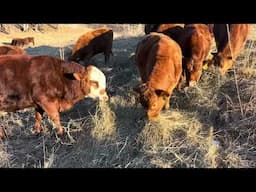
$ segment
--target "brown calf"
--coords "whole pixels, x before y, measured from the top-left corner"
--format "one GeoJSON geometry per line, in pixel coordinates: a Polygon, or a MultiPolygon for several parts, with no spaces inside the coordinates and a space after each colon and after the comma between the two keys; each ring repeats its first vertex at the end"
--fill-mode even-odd
{"type": "Polygon", "coordinates": [[[23,47],[26,45],[30,45],[28,44],[33,43],[33,47],[35,45],[34,38],[35,37],[27,37],[25,38],[15,38],[11,41],[11,45],[23,47]]]}
{"type": "Polygon", "coordinates": [[[177,85],[181,76],[182,70],[182,53],[180,48],[178,44],[173,40],[167,36],[163,34],[157,33],[152,32],[144,37],[139,43],[136,50],[136,55],[135,57],[136,65],[139,71],[142,81],[140,85],[134,88],[135,91],[139,93],[140,98],[140,102],[147,111],[147,116],[149,120],[155,120],[159,116],[160,112],[163,108],[169,109],[169,101],[172,94],[173,90],[177,85]]]}
{"type": "Polygon", "coordinates": [[[224,74],[232,67],[234,61],[243,49],[247,39],[248,33],[249,35],[250,25],[248,24],[214,24],[213,27],[213,31],[216,43],[217,49],[217,53],[212,53],[214,57],[211,63],[219,67],[221,73],[224,74]],[[229,36],[230,38],[230,43],[229,40],[229,36]]]}
{"type": "Polygon", "coordinates": [[[4,46],[0,46],[0,55],[11,55],[20,54],[24,54],[26,53],[22,48],[15,46],[6,45],[4,46]]]}
{"type": "Polygon", "coordinates": [[[112,53],[113,33],[112,29],[106,28],[99,28],[92,31],[90,31],[81,36],[80,36],[75,45],[73,48],[71,55],[69,59],[70,60],[78,62],[82,60],[87,64],[93,56],[99,53],[104,53],[105,57],[105,64],[107,64],[112,53]]]}
{"type": "Polygon", "coordinates": [[[59,112],[69,110],[76,103],[80,100],[86,97],[97,98],[104,100],[108,99],[106,91],[106,79],[104,74],[97,68],[93,66],[85,67],[73,62],[68,62],[49,56],[10,55],[0,56],[0,69],[1,73],[0,80],[0,111],[11,112],[31,107],[35,108],[35,124],[34,131],[37,133],[41,132],[41,128],[40,124],[44,111],[56,125],[58,135],[62,135],[64,131],[60,123],[60,117],[59,112]]]}
{"type": "Polygon", "coordinates": [[[208,54],[209,54],[212,42],[212,36],[208,26],[204,24],[189,24],[185,26],[181,36],[180,34],[180,36],[178,42],[180,45],[182,49],[183,57],[183,71],[186,75],[186,85],[189,86],[193,86],[197,84],[200,78],[202,73],[202,69],[203,65],[206,61],[208,54]]]}

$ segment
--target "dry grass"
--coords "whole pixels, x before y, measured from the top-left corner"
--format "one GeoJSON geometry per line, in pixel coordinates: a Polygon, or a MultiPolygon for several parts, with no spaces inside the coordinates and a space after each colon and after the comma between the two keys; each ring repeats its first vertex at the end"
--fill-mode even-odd
{"type": "Polygon", "coordinates": [[[92,134],[92,137],[96,139],[101,141],[107,137],[113,137],[116,135],[116,131],[115,120],[116,119],[115,114],[110,108],[107,103],[100,103],[100,104],[95,113],[92,117],[93,127],[94,127],[91,134],[92,134]]]}
{"type": "MultiPolygon", "coordinates": [[[[87,99],[76,104],[73,109],[61,114],[62,123],[67,132],[66,137],[61,139],[55,137],[52,124],[45,115],[42,124],[44,134],[38,137],[34,136],[31,131],[34,123],[34,113],[31,109],[8,114],[0,113],[0,127],[4,128],[9,138],[0,142],[0,167],[86,167],[145,168],[158,167],[162,168],[183,167],[191,168],[256,167],[256,70],[254,53],[254,35],[250,35],[251,40],[235,64],[235,77],[232,70],[222,77],[215,68],[210,68],[203,73],[198,87],[185,89],[180,92],[175,90],[171,99],[171,109],[162,112],[158,121],[154,122],[148,122],[145,117],[145,111],[136,101],[136,96],[131,88],[141,80],[134,65],[134,52],[137,44],[143,34],[143,24],[133,25],[128,24],[122,25],[108,24],[114,29],[113,56],[109,66],[104,66],[104,57],[100,55],[95,56],[91,62],[96,65],[106,74],[108,90],[110,97],[110,102],[103,104],[87,99]]],[[[43,33],[37,32],[21,32],[13,28],[11,35],[1,34],[1,42],[9,42],[14,37],[35,36],[36,44],[35,48],[25,48],[29,54],[47,54],[66,58],[73,45],[79,36],[92,28],[104,26],[99,24],[76,25],[61,25],[60,30],[46,29],[43,33]],[[58,51],[63,47],[64,52],[58,51]]]]}

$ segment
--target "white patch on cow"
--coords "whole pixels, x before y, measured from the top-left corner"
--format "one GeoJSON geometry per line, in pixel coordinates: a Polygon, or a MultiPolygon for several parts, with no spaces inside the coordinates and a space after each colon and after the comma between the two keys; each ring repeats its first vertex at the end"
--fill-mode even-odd
{"type": "Polygon", "coordinates": [[[93,81],[98,82],[99,87],[97,88],[96,88],[93,86],[90,87],[90,94],[89,92],[88,97],[95,98],[99,98],[101,100],[108,100],[108,96],[105,90],[106,90],[106,78],[103,72],[96,67],[95,66],[91,66],[91,68],[89,76],[89,80],[93,81]],[[104,92],[103,94],[101,93],[104,92]]]}

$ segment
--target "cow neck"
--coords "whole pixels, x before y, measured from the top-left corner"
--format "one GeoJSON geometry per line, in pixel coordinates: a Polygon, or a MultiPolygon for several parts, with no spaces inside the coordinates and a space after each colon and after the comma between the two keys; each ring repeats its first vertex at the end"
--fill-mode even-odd
{"type": "Polygon", "coordinates": [[[85,78],[80,81],[80,90],[82,91],[83,95],[84,96],[88,95],[90,91],[90,87],[89,74],[88,68],[85,68],[85,73],[84,71],[85,77],[85,78]],[[85,88],[87,89],[84,89],[85,88]]]}

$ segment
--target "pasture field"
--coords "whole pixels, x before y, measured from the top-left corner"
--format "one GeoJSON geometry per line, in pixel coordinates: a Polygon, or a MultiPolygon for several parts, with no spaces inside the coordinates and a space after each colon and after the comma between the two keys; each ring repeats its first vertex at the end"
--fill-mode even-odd
{"type": "Polygon", "coordinates": [[[256,30],[256,25],[252,27],[245,49],[237,59],[232,69],[225,76],[221,76],[215,68],[210,68],[204,71],[198,86],[194,88],[184,89],[180,92],[175,89],[170,102],[170,110],[161,112],[159,120],[155,122],[148,122],[145,117],[145,113],[141,105],[136,103],[136,96],[132,89],[140,80],[137,69],[134,64],[134,54],[138,41],[144,36],[144,24],[60,24],[57,30],[49,25],[42,25],[42,31],[37,32],[33,31],[23,32],[14,25],[10,25],[10,34],[0,33],[0,43],[5,44],[11,43],[12,38],[34,36],[36,45],[24,48],[30,55],[50,55],[58,57],[64,56],[59,50],[63,50],[65,60],[66,59],[78,37],[93,28],[101,26],[110,26],[114,32],[113,51],[114,57],[110,57],[110,64],[106,66],[104,62],[104,56],[100,54],[93,57],[91,63],[100,68],[105,74],[107,78],[107,86],[110,102],[99,105],[97,101],[85,99],[76,104],[71,110],[61,113],[61,122],[67,132],[63,139],[56,138],[53,125],[45,114],[42,123],[43,133],[40,137],[33,135],[31,131],[34,125],[34,109],[27,109],[13,113],[0,113],[0,127],[4,128],[8,136],[5,140],[0,140],[0,167],[11,168],[152,168],[239,168],[256,167],[256,30]]]}

